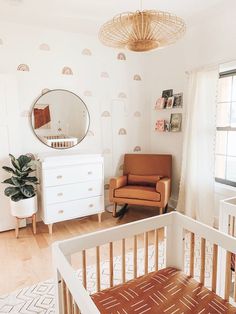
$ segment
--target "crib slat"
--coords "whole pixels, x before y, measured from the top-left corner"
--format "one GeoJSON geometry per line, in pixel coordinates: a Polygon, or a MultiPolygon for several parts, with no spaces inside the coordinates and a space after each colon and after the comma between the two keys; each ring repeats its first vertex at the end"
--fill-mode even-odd
{"type": "Polygon", "coordinates": [[[126,281],[126,270],[125,265],[126,267],[125,262],[125,239],[122,239],[122,282],[125,283],[126,281]]]}
{"type": "Polygon", "coordinates": [[[215,243],[213,246],[213,253],[212,270],[212,291],[215,292],[216,292],[217,278],[217,268],[218,252],[218,247],[215,243]]]}
{"type": "Polygon", "coordinates": [[[82,252],[82,264],[83,280],[83,284],[85,289],[87,289],[87,285],[86,270],[86,252],[84,249],[82,252]]]}
{"type": "Polygon", "coordinates": [[[200,276],[200,284],[201,282],[204,286],[205,280],[205,256],[206,240],[203,238],[201,238],[201,259],[200,276]]]}
{"type": "Polygon", "coordinates": [[[100,278],[100,248],[98,245],[96,248],[96,272],[97,288],[98,293],[101,289],[100,278]]]}
{"type": "Polygon", "coordinates": [[[225,292],[224,297],[226,301],[229,301],[230,292],[231,280],[231,252],[227,251],[226,257],[226,261],[225,278],[225,292]]]}
{"type": "Polygon", "coordinates": [[[144,235],[144,272],[146,276],[148,273],[148,232],[145,232],[144,235]]]}
{"type": "Polygon", "coordinates": [[[195,247],[195,235],[196,234],[192,233],[190,235],[190,276],[193,277],[194,277],[194,263],[195,247]]]}
{"type": "Polygon", "coordinates": [[[113,287],[113,283],[114,285],[113,280],[114,273],[113,264],[113,244],[111,241],[109,244],[109,259],[110,275],[110,287],[113,287]]]}
{"type": "Polygon", "coordinates": [[[67,313],[67,304],[66,289],[66,285],[64,280],[62,278],[62,301],[63,309],[64,313],[67,313]]]}
{"type": "Polygon", "coordinates": [[[73,305],[72,301],[72,297],[70,292],[68,288],[66,286],[66,292],[67,308],[67,314],[72,314],[73,305]]]}
{"type": "Polygon", "coordinates": [[[228,233],[232,236],[234,236],[235,220],[235,217],[231,215],[229,217],[229,226],[228,233]]]}
{"type": "Polygon", "coordinates": [[[133,251],[133,264],[134,266],[133,265],[134,269],[134,278],[137,278],[137,235],[134,236],[133,251]]]}
{"type": "Polygon", "coordinates": [[[77,304],[75,302],[74,305],[74,313],[72,314],[80,314],[80,311],[77,304]]]}
{"type": "Polygon", "coordinates": [[[154,244],[155,260],[155,271],[158,271],[158,261],[159,257],[158,255],[159,251],[158,253],[159,244],[158,233],[158,229],[155,229],[154,238],[154,244]]]}

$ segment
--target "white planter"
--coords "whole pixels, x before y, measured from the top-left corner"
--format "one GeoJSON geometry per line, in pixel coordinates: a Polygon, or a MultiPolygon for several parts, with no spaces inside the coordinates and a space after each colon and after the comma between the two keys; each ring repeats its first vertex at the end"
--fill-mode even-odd
{"type": "Polygon", "coordinates": [[[11,201],[11,213],[14,217],[23,218],[30,217],[37,212],[37,199],[35,195],[34,197],[26,199],[21,200],[17,202],[11,201]]]}

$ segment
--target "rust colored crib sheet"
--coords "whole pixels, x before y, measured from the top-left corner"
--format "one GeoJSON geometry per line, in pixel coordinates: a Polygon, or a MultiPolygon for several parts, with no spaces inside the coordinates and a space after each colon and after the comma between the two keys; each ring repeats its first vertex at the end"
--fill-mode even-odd
{"type": "Polygon", "coordinates": [[[236,308],[225,301],[193,279],[184,274],[184,273],[173,268],[165,268],[165,269],[155,272],[149,274],[130,281],[125,284],[114,287],[92,295],[93,300],[101,313],[102,314],[155,314],[159,313],[170,314],[193,313],[199,314],[236,313],[236,308]]]}

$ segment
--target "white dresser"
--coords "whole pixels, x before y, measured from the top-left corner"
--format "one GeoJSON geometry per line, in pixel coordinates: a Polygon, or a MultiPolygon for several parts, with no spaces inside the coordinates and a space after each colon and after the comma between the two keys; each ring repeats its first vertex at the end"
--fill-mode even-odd
{"type": "Polygon", "coordinates": [[[39,156],[38,165],[38,174],[40,181],[38,192],[39,208],[41,217],[44,223],[48,225],[50,234],[52,230],[53,223],[73,219],[90,215],[98,214],[98,220],[101,221],[101,214],[104,210],[104,172],[103,157],[100,155],[88,155],[75,154],[71,155],[45,156],[39,156]]]}

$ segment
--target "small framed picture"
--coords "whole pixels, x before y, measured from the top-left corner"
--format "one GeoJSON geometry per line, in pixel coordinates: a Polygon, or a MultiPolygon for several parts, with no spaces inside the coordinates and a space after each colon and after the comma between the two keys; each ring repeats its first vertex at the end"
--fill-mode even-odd
{"type": "Polygon", "coordinates": [[[162,97],[168,99],[168,98],[173,96],[173,89],[168,89],[170,90],[164,90],[162,93],[162,97]]]}
{"type": "Polygon", "coordinates": [[[174,99],[176,99],[172,96],[173,97],[169,97],[166,104],[166,108],[168,109],[173,108],[174,103],[174,99]]]}
{"type": "Polygon", "coordinates": [[[155,130],[159,132],[164,132],[165,130],[165,120],[157,120],[156,125],[156,126],[155,130]]]}
{"type": "Polygon", "coordinates": [[[165,121],[165,132],[169,132],[170,130],[170,123],[165,121]]]}
{"type": "Polygon", "coordinates": [[[156,101],[155,110],[158,110],[166,108],[165,107],[165,98],[161,97],[163,98],[160,98],[156,101]]]}
{"type": "Polygon", "coordinates": [[[170,123],[170,131],[173,132],[179,132],[181,131],[182,121],[182,113],[173,113],[175,114],[171,114],[170,123]]]}
{"type": "Polygon", "coordinates": [[[174,102],[173,107],[180,108],[184,107],[183,106],[183,93],[177,93],[179,94],[174,94],[174,102]]]}

